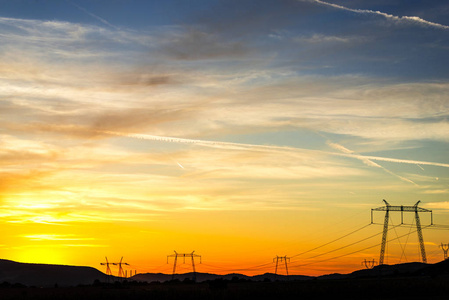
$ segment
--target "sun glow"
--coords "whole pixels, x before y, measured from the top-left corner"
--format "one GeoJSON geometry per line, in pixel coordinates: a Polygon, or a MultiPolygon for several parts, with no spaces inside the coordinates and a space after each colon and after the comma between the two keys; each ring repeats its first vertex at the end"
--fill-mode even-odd
{"type": "Polygon", "coordinates": [[[11,259],[19,262],[30,263],[59,264],[67,264],[68,258],[65,253],[66,251],[53,246],[27,246],[25,247],[19,247],[14,253],[11,258],[11,259]]]}

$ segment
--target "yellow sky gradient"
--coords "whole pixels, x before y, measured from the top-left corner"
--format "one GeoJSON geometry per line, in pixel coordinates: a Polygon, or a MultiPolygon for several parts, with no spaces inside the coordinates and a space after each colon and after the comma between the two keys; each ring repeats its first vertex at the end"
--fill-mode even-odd
{"type": "MultiPolygon", "coordinates": [[[[421,206],[434,211],[434,227],[423,229],[429,263],[439,262],[443,256],[439,243],[447,243],[449,179],[449,83],[446,69],[439,68],[447,57],[447,29],[444,25],[388,15],[327,4],[321,1],[295,1],[292,7],[268,1],[277,13],[258,5],[259,14],[241,15],[226,19],[231,10],[213,8],[217,19],[203,16],[174,24],[117,25],[91,12],[98,4],[79,3],[83,10],[61,4],[67,15],[50,17],[0,14],[0,225],[1,231],[0,258],[24,262],[92,266],[104,272],[105,257],[116,263],[123,257],[129,271],[171,273],[173,260],[167,264],[167,254],[195,252],[203,257],[198,272],[258,274],[275,271],[274,256],[291,256],[289,274],[318,275],[362,269],[361,261],[379,259],[382,225],[371,224],[370,210],[383,205],[382,198],[394,205],[413,205],[421,199],[421,206]],[[361,228],[356,232],[329,245],[318,247],[361,228]],[[342,32],[327,24],[336,18],[342,32]]],[[[420,260],[414,227],[406,225],[389,230],[388,264],[420,260]]],[[[423,228],[431,223],[428,216],[422,215],[423,228]]],[[[191,271],[188,263],[180,265],[180,271],[191,271]]],[[[383,215],[376,213],[376,223],[383,223],[383,215]]],[[[397,215],[392,217],[392,224],[398,225],[397,215]]]]}

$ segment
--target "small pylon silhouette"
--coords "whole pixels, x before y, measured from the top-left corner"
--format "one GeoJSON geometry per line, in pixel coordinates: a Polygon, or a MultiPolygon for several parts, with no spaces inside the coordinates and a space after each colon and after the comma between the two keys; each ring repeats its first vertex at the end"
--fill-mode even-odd
{"type": "Polygon", "coordinates": [[[367,269],[373,269],[376,264],[376,261],[374,259],[370,261],[367,261],[366,258],[363,262],[362,260],[362,266],[363,264],[366,268],[367,269]]]}
{"type": "Polygon", "coordinates": [[[196,281],[196,270],[195,265],[194,258],[197,257],[200,259],[200,265],[201,263],[201,255],[194,254],[195,251],[194,251],[190,253],[178,253],[175,251],[174,250],[175,254],[169,255],[167,255],[167,263],[168,265],[168,260],[170,257],[174,257],[174,263],[173,267],[172,280],[174,279],[176,271],[177,261],[178,257],[183,257],[184,259],[184,265],[185,263],[185,259],[186,257],[190,257],[193,271],[193,280],[196,281]]]}
{"type": "Polygon", "coordinates": [[[113,263],[113,265],[117,265],[119,266],[118,277],[126,277],[125,273],[123,269],[122,265],[130,265],[127,263],[122,262],[123,258],[122,256],[120,262],[116,263],[113,263]]]}
{"type": "Polygon", "coordinates": [[[273,260],[274,263],[276,261],[275,273],[277,276],[277,273],[279,262],[284,262],[285,264],[286,275],[288,276],[288,267],[287,262],[291,261],[290,260],[290,258],[286,256],[276,256],[273,260]]]}
{"type": "Polygon", "coordinates": [[[101,263],[101,265],[105,265],[106,267],[106,275],[112,275],[112,273],[110,267],[109,268],[110,263],[108,261],[107,257],[104,258],[106,258],[106,262],[105,263],[101,263]]]}
{"type": "Polygon", "coordinates": [[[442,248],[442,249],[444,253],[444,260],[448,259],[448,256],[449,244],[445,244],[441,243],[440,248],[442,248]]]}

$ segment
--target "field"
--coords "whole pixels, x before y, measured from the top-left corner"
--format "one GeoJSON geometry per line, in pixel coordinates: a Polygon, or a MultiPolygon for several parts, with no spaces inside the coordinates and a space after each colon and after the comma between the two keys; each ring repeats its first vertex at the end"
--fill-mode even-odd
{"type": "Polygon", "coordinates": [[[345,299],[446,299],[449,292],[449,276],[440,276],[436,278],[426,277],[401,278],[403,277],[359,279],[290,281],[276,282],[260,282],[237,280],[217,280],[199,283],[178,281],[162,283],[157,282],[149,283],[128,282],[109,284],[97,283],[88,286],[43,288],[16,286],[4,284],[0,287],[0,299],[36,299],[62,299],[66,300],[91,299],[99,300],[104,299],[150,299],[154,300],[161,299],[181,299],[185,300],[194,299],[328,299],[332,298],[345,299]]]}

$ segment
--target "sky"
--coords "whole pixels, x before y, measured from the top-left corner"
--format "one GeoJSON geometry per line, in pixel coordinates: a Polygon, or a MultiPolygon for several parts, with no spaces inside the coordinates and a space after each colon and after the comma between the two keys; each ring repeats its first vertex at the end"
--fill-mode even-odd
{"type": "MultiPolygon", "coordinates": [[[[275,256],[289,256],[289,274],[318,275],[336,272],[345,273],[362,268],[361,261],[379,259],[384,212],[374,211],[371,225],[371,209],[384,206],[383,198],[391,205],[415,205],[433,211],[433,227],[429,212],[420,214],[428,262],[434,263],[444,259],[440,244],[446,243],[449,224],[449,5],[448,1],[350,0],[207,0],[187,1],[99,0],[0,0],[0,201],[0,258],[24,262],[91,266],[105,272],[103,261],[118,262],[122,256],[128,271],[171,273],[174,251],[202,255],[196,260],[198,272],[258,274],[275,271],[275,256]]],[[[398,214],[391,214],[386,263],[420,261],[414,215],[406,214],[402,227],[398,214]]],[[[192,266],[187,262],[178,265],[178,272],[189,272],[192,266]]]]}

